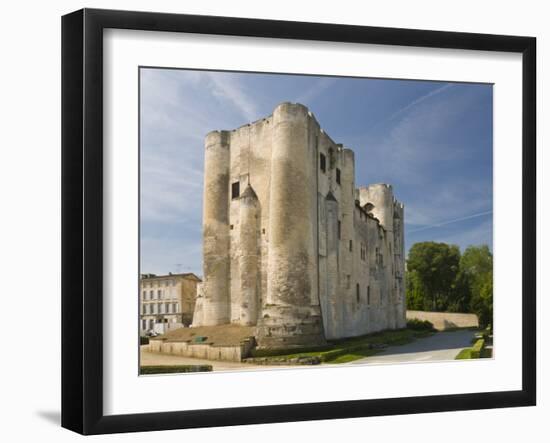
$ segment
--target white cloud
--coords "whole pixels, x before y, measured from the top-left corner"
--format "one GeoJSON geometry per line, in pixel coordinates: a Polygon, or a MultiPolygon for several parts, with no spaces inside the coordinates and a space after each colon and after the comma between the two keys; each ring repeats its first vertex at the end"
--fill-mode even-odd
{"type": "Polygon", "coordinates": [[[247,122],[255,120],[259,117],[258,109],[254,101],[245,91],[244,86],[240,83],[236,77],[229,74],[224,74],[208,72],[204,74],[210,81],[212,89],[211,91],[214,96],[228,101],[233,104],[233,106],[239,110],[247,122]]]}

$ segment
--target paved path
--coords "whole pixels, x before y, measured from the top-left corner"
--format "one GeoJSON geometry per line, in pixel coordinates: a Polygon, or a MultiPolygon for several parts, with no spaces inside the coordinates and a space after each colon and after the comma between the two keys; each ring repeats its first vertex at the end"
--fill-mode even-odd
{"type": "Polygon", "coordinates": [[[376,355],[351,362],[348,364],[372,364],[408,362],[440,361],[453,360],[459,352],[463,349],[471,346],[471,341],[475,334],[475,331],[465,330],[459,330],[450,332],[440,332],[428,337],[419,339],[411,343],[399,346],[393,346],[376,355]]]}
{"type": "Polygon", "coordinates": [[[221,371],[240,370],[253,369],[255,370],[268,368],[265,366],[261,367],[246,363],[200,359],[175,355],[149,352],[141,345],[140,352],[140,360],[141,365],[159,365],[163,366],[170,365],[213,365],[213,371],[221,371]]]}
{"type": "MultiPolygon", "coordinates": [[[[429,337],[420,339],[408,344],[390,347],[379,354],[351,362],[346,364],[369,364],[438,361],[453,360],[462,349],[471,346],[471,341],[475,334],[475,331],[460,330],[452,332],[440,332],[429,337]]],[[[207,364],[213,365],[213,371],[271,370],[275,369],[290,368],[296,369],[309,368],[309,366],[280,366],[254,365],[246,363],[208,360],[149,352],[142,345],[141,350],[141,365],[179,365],[192,364],[196,365],[207,364]]]]}

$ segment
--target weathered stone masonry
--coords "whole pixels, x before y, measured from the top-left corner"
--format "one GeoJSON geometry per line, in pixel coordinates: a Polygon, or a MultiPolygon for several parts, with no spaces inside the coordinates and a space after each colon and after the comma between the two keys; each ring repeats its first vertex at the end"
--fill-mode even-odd
{"type": "Polygon", "coordinates": [[[207,135],[205,145],[204,209],[203,222],[204,281],[199,291],[193,325],[204,326],[231,323],[257,326],[257,340],[260,347],[285,347],[320,344],[329,339],[355,336],[385,329],[405,327],[404,268],[403,240],[404,206],[395,200],[391,185],[379,184],[356,188],[354,155],[353,151],[333,142],[306,107],[299,104],[283,103],[276,108],[271,116],[231,131],[214,131],[207,135]]]}

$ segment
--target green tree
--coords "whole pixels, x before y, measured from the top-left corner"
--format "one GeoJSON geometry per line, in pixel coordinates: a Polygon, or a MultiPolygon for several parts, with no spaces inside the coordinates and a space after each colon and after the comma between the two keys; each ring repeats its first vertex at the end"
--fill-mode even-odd
{"type": "Polygon", "coordinates": [[[409,294],[415,305],[419,305],[419,291],[423,292],[422,301],[423,309],[429,309],[435,311],[443,311],[447,310],[452,300],[460,264],[460,251],[458,246],[444,243],[428,242],[415,243],[410,249],[407,261],[408,276],[412,276],[412,282],[407,284],[407,298],[409,294]]]}
{"type": "Polygon", "coordinates": [[[470,288],[470,281],[468,276],[460,266],[452,289],[450,292],[450,297],[448,305],[448,312],[470,312],[471,293],[470,288]]]}
{"type": "Polygon", "coordinates": [[[406,271],[406,291],[407,309],[412,310],[425,310],[426,308],[424,301],[424,294],[425,292],[417,273],[416,272],[406,271]]]}
{"type": "Polygon", "coordinates": [[[492,323],[493,309],[493,256],[486,244],[481,246],[471,246],[466,249],[460,261],[460,268],[467,278],[470,295],[470,302],[469,311],[475,313],[478,317],[481,326],[486,326],[492,323]]]}

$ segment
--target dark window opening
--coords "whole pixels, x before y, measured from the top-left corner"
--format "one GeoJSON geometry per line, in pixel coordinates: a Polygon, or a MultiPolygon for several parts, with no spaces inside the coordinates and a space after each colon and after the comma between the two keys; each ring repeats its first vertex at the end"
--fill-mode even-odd
{"type": "Polygon", "coordinates": [[[341,239],[341,222],[342,221],[338,220],[337,227],[337,233],[338,239],[341,239]]]}
{"type": "Polygon", "coordinates": [[[370,305],[370,284],[367,288],[367,304],[370,305]]]}
{"type": "Polygon", "coordinates": [[[265,228],[262,228],[262,234],[265,234],[265,228]]]}
{"type": "Polygon", "coordinates": [[[322,172],[326,172],[326,156],[322,153],[320,153],[320,168],[322,172]]]}
{"type": "Polygon", "coordinates": [[[351,240],[349,240],[349,251],[352,252],[353,250],[353,241],[351,240]]]}
{"type": "Polygon", "coordinates": [[[339,184],[341,184],[341,172],[339,168],[336,168],[336,182],[339,184]]]}
{"type": "Polygon", "coordinates": [[[234,225],[232,223],[230,226],[230,230],[233,230],[234,229],[234,225]]]}
{"type": "Polygon", "coordinates": [[[231,186],[231,198],[234,199],[238,198],[240,194],[240,182],[233,182],[231,186]]]}
{"type": "Polygon", "coordinates": [[[360,286],[358,282],[356,285],[356,300],[358,304],[360,301],[360,286]]]}

